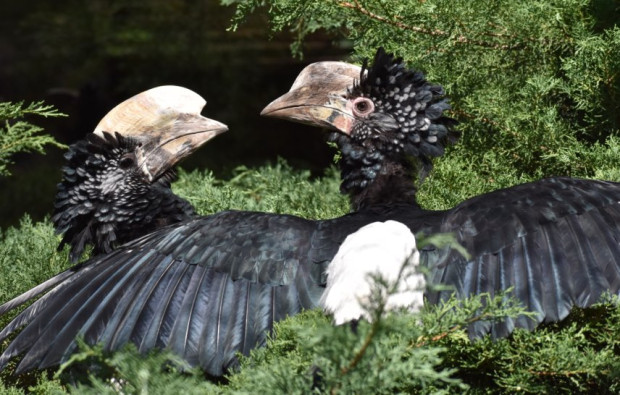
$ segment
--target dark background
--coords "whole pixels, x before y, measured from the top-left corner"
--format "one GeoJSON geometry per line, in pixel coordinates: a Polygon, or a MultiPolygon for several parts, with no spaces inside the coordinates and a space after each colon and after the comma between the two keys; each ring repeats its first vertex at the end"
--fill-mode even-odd
{"type": "MultiPolygon", "coordinates": [[[[103,115],[118,103],[137,93],[158,85],[174,84],[191,88],[209,102],[202,114],[228,124],[230,131],[212,141],[183,163],[185,169],[210,168],[220,177],[228,177],[232,168],[241,164],[253,166],[284,157],[295,167],[308,168],[318,175],[330,162],[333,154],[326,146],[323,134],[310,127],[259,117],[260,110],[273,99],[288,90],[298,72],[307,64],[315,61],[344,59],[350,50],[349,44],[319,33],[310,36],[305,42],[303,59],[293,59],[289,46],[293,39],[287,32],[271,35],[266,17],[259,10],[235,32],[227,31],[235,8],[221,6],[217,0],[190,1],[174,0],[127,1],[127,0],[4,1],[0,9],[0,101],[45,101],[69,116],[61,119],[30,119],[62,143],[70,144],[91,132],[103,115]]],[[[50,212],[63,161],[61,150],[48,147],[47,155],[21,154],[14,157],[16,164],[10,167],[13,176],[0,178],[0,227],[16,224],[26,211],[37,221],[50,212]]]]}

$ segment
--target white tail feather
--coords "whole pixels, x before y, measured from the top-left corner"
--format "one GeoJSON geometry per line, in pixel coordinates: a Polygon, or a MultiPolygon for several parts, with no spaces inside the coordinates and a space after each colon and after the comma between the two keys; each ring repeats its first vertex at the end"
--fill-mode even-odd
{"type": "Polygon", "coordinates": [[[372,223],[361,228],[356,232],[348,236],[327,268],[327,286],[319,303],[327,313],[333,314],[335,324],[339,325],[363,317],[370,320],[368,313],[363,307],[368,304],[373,284],[371,275],[377,275],[392,284],[398,283],[397,292],[388,296],[386,306],[387,311],[403,307],[413,311],[419,311],[423,304],[423,295],[426,282],[423,274],[418,272],[419,256],[414,235],[404,224],[394,221],[372,223]]]}

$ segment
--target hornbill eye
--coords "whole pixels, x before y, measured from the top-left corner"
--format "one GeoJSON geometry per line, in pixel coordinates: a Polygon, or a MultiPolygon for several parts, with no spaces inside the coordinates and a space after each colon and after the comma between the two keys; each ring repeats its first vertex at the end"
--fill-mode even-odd
{"type": "Polygon", "coordinates": [[[374,111],[374,103],[369,99],[364,97],[360,97],[353,100],[353,111],[355,115],[361,117],[367,117],[370,113],[374,111]]]}
{"type": "Polygon", "coordinates": [[[120,160],[119,163],[120,168],[125,169],[127,169],[131,167],[135,164],[135,156],[133,153],[130,153],[123,155],[120,160]]]}

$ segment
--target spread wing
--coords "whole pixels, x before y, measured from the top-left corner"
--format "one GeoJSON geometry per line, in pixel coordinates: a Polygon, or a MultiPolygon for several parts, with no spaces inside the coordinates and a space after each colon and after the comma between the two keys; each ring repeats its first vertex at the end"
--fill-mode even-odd
{"type": "MultiPolygon", "coordinates": [[[[453,286],[458,295],[463,297],[488,292],[491,296],[512,287],[512,295],[519,299],[528,310],[538,313],[534,320],[523,317],[494,323],[478,321],[470,329],[470,336],[477,337],[489,332],[496,337],[506,336],[516,327],[532,329],[540,322],[558,321],[565,317],[573,306],[586,307],[596,302],[604,292],[618,293],[620,289],[620,184],[610,182],[563,178],[554,178],[525,184],[472,198],[444,214],[441,224],[434,225],[431,231],[453,232],[459,242],[473,255],[469,261],[447,248],[422,251],[422,262],[432,268],[432,282],[453,286]]],[[[429,294],[429,300],[434,303],[448,296],[449,291],[429,294]]]]}
{"type": "Polygon", "coordinates": [[[297,313],[303,308],[316,306],[323,289],[321,283],[322,264],[313,262],[310,257],[312,240],[318,223],[291,216],[229,211],[168,227],[134,241],[107,255],[94,258],[79,269],[61,274],[51,290],[17,316],[0,334],[0,340],[24,326],[0,358],[0,369],[15,355],[23,355],[16,372],[54,365],[66,360],[76,346],[75,337],[82,336],[90,344],[101,342],[107,350],[114,350],[129,342],[136,344],[140,350],[167,348],[213,375],[221,375],[224,370],[235,363],[235,354],[239,351],[245,353],[264,342],[274,322],[297,313]]]}
{"type": "MultiPolygon", "coordinates": [[[[493,295],[510,288],[528,310],[539,313],[534,320],[523,317],[496,322],[477,322],[469,329],[472,337],[490,333],[495,336],[506,336],[516,327],[532,328],[542,321],[555,321],[564,318],[573,306],[585,307],[595,302],[605,290],[618,294],[620,287],[620,205],[620,184],[606,182],[557,178],[522,185],[473,198],[448,211],[432,212],[407,205],[366,210],[329,221],[310,221],[291,216],[243,212],[225,212],[168,227],[129,243],[108,255],[94,258],[78,269],[66,272],[9,303],[11,307],[51,288],[47,293],[16,317],[0,334],[0,340],[25,326],[0,357],[0,369],[15,355],[24,355],[16,372],[50,366],[67,359],[76,346],[75,337],[82,335],[88,343],[103,342],[105,349],[114,350],[129,342],[135,343],[139,349],[168,348],[215,376],[234,364],[236,351],[246,352],[263,343],[274,322],[307,308],[316,307],[323,289],[325,268],[346,236],[367,223],[392,219],[405,223],[414,232],[452,232],[473,257],[468,261],[450,247],[422,249],[420,262],[431,268],[431,281],[452,286],[460,298],[485,292],[493,295]]],[[[447,297],[451,291],[428,293],[428,300],[434,304],[447,297]]]]}

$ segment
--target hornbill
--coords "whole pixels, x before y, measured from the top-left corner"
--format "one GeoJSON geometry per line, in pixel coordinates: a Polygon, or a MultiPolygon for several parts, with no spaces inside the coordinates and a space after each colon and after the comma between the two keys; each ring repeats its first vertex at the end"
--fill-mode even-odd
{"type": "MultiPolygon", "coordinates": [[[[168,85],[156,87],[135,95],[116,106],[104,116],[93,132],[71,146],[65,156],[66,164],[63,168],[63,177],[58,186],[52,219],[57,233],[63,235],[58,251],[68,244],[70,261],[76,262],[88,246],[92,246],[92,256],[107,253],[117,246],[165,226],[195,217],[196,213],[190,203],[172,192],[170,183],[176,178],[174,166],[209,140],[228,129],[225,124],[199,115],[207,102],[198,94],[184,87],[168,85]]],[[[1,312],[19,305],[65,279],[82,265],[78,265],[70,270],[61,273],[0,307],[1,312]]]]}
{"type": "Polygon", "coordinates": [[[566,317],[573,306],[586,307],[598,301],[603,293],[620,294],[620,184],[615,182],[556,177],[519,185],[470,198],[451,209],[440,211],[425,210],[416,203],[413,181],[416,175],[409,159],[417,158],[418,176],[424,177],[432,167],[431,157],[443,154],[444,144],[435,144],[439,141],[451,142],[458,136],[450,131],[450,123],[440,115],[449,105],[439,98],[443,93],[441,87],[428,85],[420,72],[406,69],[401,58],[395,58],[379,48],[370,69],[343,63],[323,62],[308,66],[299,76],[288,93],[275,100],[263,110],[262,114],[333,129],[331,138],[337,142],[342,154],[340,165],[342,177],[341,191],[348,194],[353,207],[362,211],[368,204],[383,208],[385,218],[403,222],[412,232],[425,234],[452,233],[456,241],[472,255],[468,259],[449,246],[438,248],[430,246],[420,250],[420,263],[430,271],[429,283],[447,285],[450,290],[426,292],[427,302],[438,303],[454,293],[461,298],[484,293],[492,296],[512,288],[512,294],[535,318],[523,316],[498,322],[479,321],[468,327],[469,337],[476,338],[488,333],[495,337],[507,336],[517,327],[532,329],[541,322],[559,321],[566,317]],[[326,68],[338,71],[342,78],[320,79],[326,68]]]}
{"type": "MultiPolygon", "coordinates": [[[[539,313],[535,321],[522,318],[496,323],[475,323],[470,333],[502,335],[511,332],[515,325],[532,329],[539,321],[561,319],[573,305],[588,305],[606,289],[617,293],[619,272],[615,257],[620,256],[617,243],[618,184],[584,180],[554,179],[478,196],[448,211],[423,211],[416,202],[414,178],[419,171],[429,171],[431,158],[443,154],[443,146],[453,137],[453,121],[442,114],[448,109],[441,87],[428,83],[420,72],[407,69],[401,60],[379,51],[371,67],[360,69],[344,63],[322,63],[309,66],[295,82],[290,92],[270,105],[262,113],[328,126],[337,130],[333,136],[341,151],[342,190],[350,196],[354,211],[342,217],[317,221],[286,215],[238,211],[228,211],[180,222],[136,239],[110,253],[90,260],[17,316],[0,333],[0,340],[24,326],[0,357],[1,368],[13,357],[22,354],[16,372],[50,366],[66,359],[75,348],[75,337],[82,336],[89,344],[100,342],[110,351],[132,341],[141,351],[166,347],[211,374],[218,375],[236,363],[236,352],[246,353],[264,342],[275,321],[317,305],[326,285],[325,271],[346,236],[373,222],[395,220],[419,233],[453,232],[474,258],[467,260],[447,246],[440,248],[426,247],[420,251],[420,262],[431,270],[431,281],[452,284],[460,296],[487,291],[491,293],[511,287],[528,309],[539,313]],[[576,269],[584,272],[578,279],[568,274],[576,269]],[[542,276],[550,282],[543,287],[542,276]]],[[[437,302],[444,294],[428,294],[429,301],[437,302]]]]}
{"type": "Polygon", "coordinates": [[[70,244],[70,260],[76,262],[89,244],[93,245],[93,255],[110,252],[113,248],[161,227],[194,217],[196,213],[190,203],[171,192],[170,184],[176,177],[174,165],[215,136],[227,130],[225,125],[199,115],[206,101],[193,91],[177,86],[160,86],[133,96],[112,109],[100,122],[93,132],[71,146],[65,157],[67,163],[63,169],[63,179],[58,185],[54,213],[52,219],[58,234],[64,234],[58,250],[66,244],[70,244]]]}

